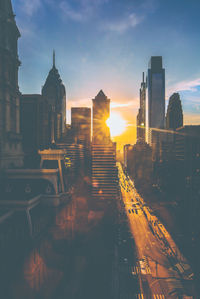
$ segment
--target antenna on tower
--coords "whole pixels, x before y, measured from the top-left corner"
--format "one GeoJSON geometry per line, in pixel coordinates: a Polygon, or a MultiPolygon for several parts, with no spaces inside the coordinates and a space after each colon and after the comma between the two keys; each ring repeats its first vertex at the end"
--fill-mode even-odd
{"type": "Polygon", "coordinates": [[[53,66],[55,69],[55,50],[53,50],[53,66]]]}

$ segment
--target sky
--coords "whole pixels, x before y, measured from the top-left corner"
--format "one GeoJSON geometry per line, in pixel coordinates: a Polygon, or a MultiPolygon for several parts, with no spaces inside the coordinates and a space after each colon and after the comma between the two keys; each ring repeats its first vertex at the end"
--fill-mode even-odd
{"type": "Polygon", "coordinates": [[[127,143],[134,143],[136,136],[135,124],[137,111],[139,106],[139,90],[142,78],[142,71],[146,73],[150,56],[162,56],[166,75],[166,106],[169,96],[174,92],[180,92],[184,114],[184,124],[200,124],[200,20],[199,16],[200,6],[200,0],[51,0],[12,0],[17,24],[21,33],[21,37],[19,41],[19,56],[22,63],[19,73],[19,85],[22,93],[40,93],[52,64],[52,53],[54,48],[56,52],[56,65],[66,88],[68,113],[68,122],[70,122],[70,107],[75,106],[91,106],[93,97],[95,97],[101,88],[111,100],[111,111],[117,111],[127,122],[126,131],[120,136],[116,138],[120,145],[127,143]]]}

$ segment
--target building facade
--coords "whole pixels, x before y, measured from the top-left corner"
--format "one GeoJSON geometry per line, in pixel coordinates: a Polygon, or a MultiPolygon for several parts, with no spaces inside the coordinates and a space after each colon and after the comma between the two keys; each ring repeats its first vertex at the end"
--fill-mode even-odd
{"type": "Polygon", "coordinates": [[[24,163],[25,167],[34,167],[38,156],[37,151],[49,148],[51,143],[51,128],[50,124],[51,108],[47,101],[39,94],[25,94],[21,96],[20,106],[21,106],[20,112],[21,114],[20,124],[21,128],[23,150],[24,152],[24,163]]]}
{"type": "Polygon", "coordinates": [[[20,33],[16,24],[12,6],[11,0],[1,0],[0,3],[0,137],[1,135],[0,144],[0,169],[18,167],[23,167],[23,155],[20,131],[20,95],[18,83],[18,71],[20,64],[18,53],[18,40],[20,36],[20,33]]]}
{"type": "Polygon", "coordinates": [[[162,56],[154,56],[150,58],[147,80],[147,94],[146,109],[147,139],[149,144],[152,144],[154,141],[153,134],[154,130],[164,129],[165,123],[165,70],[162,65],[162,56]]]}
{"type": "Polygon", "coordinates": [[[79,143],[80,144],[89,145],[91,141],[91,110],[90,108],[82,107],[73,107],[75,108],[71,108],[71,126],[75,140],[75,142],[79,143]]]}

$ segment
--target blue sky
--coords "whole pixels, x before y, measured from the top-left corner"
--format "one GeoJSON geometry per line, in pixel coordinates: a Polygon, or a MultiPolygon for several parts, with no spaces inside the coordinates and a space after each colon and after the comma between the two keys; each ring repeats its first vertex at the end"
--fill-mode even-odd
{"type": "Polygon", "coordinates": [[[163,61],[166,72],[166,99],[175,91],[180,91],[184,110],[186,123],[200,124],[200,20],[199,16],[200,6],[200,0],[53,0],[13,0],[13,4],[17,23],[22,35],[19,44],[19,54],[22,64],[19,77],[21,91],[25,93],[39,93],[51,66],[53,48],[56,50],[56,63],[67,90],[68,107],[75,106],[90,105],[93,97],[102,89],[112,101],[113,109],[118,109],[128,120],[130,124],[134,124],[139,102],[138,98],[142,72],[147,70],[148,63],[150,56],[157,55],[163,56],[163,61]]]}

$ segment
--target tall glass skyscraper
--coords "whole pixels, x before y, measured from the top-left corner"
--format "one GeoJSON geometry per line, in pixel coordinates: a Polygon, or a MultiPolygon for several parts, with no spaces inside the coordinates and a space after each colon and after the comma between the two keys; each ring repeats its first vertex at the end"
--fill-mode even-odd
{"type": "Polygon", "coordinates": [[[147,99],[146,103],[147,103],[146,111],[147,137],[150,144],[152,143],[152,135],[153,129],[163,129],[165,124],[165,70],[162,65],[162,57],[160,56],[152,56],[150,60],[149,65],[147,79],[147,99]]]}

